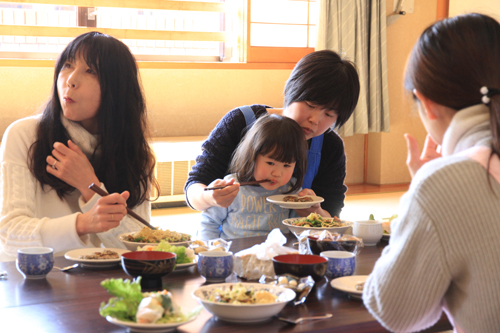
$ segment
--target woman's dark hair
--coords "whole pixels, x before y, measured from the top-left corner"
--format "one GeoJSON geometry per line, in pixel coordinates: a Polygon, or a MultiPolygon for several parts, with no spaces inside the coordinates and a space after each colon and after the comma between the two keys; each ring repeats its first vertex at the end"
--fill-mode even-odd
{"type": "Polygon", "coordinates": [[[308,101],[335,111],[338,117],[334,127],[339,128],[349,119],[357,104],[360,91],[360,86],[358,74],[354,63],[340,57],[336,52],[329,50],[322,50],[310,53],[303,57],[295,66],[285,86],[284,93],[284,108],[288,107],[291,103],[297,102],[308,101]]]}
{"type": "Polygon", "coordinates": [[[296,162],[294,173],[296,180],[289,192],[293,192],[301,188],[306,170],[307,156],[307,144],[302,129],[294,120],[280,115],[270,114],[259,118],[244,137],[235,151],[230,167],[230,172],[236,174],[239,182],[255,180],[254,173],[258,154],[265,155],[271,154],[270,157],[282,163],[291,163],[296,162]]]}
{"type": "MultiPolygon", "coordinates": [[[[481,87],[485,86],[491,89],[500,90],[500,24],[490,16],[473,13],[458,16],[434,23],[423,32],[411,53],[407,66],[404,85],[406,90],[411,92],[415,89],[432,101],[458,111],[473,105],[480,104],[482,96],[480,92],[481,87]]],[[[489,104],[492,135],[492,152],[500,156],[500,95],[493,95],[489,104]]]]}
{"type": "Polygon", "coordinates": [[[131,193],[127,203],[128,207],[132,208],[149,199],[151,187],[158,189],[158,184],[154,176],[155,159],[147,140],[149,136],[145,103],[135,59],[126,45],[114,38],[98,32],[89,32],[76,37],[63,51],[56,62],[51,96],[44,107],[37,129],[37,139],[30,148],[28,163],[30,169],[35,178],[44,186],[48,185],[54,189],[60,198],[74,190],[72,186],[46,172],[46,157],[52,154],[54,142],[66,143],[71,138],[61,122],[62,111],[57,88],[58,75],[66,62],[73,61],[80,56],[97,73],[101,92],[101,102],[97,113],[98,133],[98,145],[90,161],[99,180],[105,184],[108,191],[121,193],[126,190],[131,193]]]}

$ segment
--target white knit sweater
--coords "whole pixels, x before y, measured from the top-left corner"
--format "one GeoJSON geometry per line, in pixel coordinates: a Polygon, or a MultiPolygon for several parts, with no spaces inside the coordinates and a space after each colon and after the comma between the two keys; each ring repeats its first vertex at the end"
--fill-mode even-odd
{"type": "Polygon", "coordinates": [[[443,309],[447,312],[457,331],[485,333],[500,331],[500,184],[493,178],[488,176],[486,169],[482,165],[459,153],[471,147],[488,145],[490,138],[488,108],[482,104],[458,111],[445,135],[443,145],[443,158],[427,163],[416,174],[407,193],[401,199],[398,220],[392,221],[390,242],[377,262],[365,285],[363,299],[365,305],[373,316],[387,329],[398,332],[409,332],[418,331],[432,326],[441,316],[443,309]]]}
{"type": "MultiPolygon", "coordinates": [[[[121,222],[120,226],[106,232],[78,237],[76,230],[76,218],[78,214],[88,212],[96,203],[100,196],[94,195],[86,204],[77,189],[61,200],[57,195],[56,191],[48,188],[44,191],[39,183],[30,172],[27,165],[28,150],[35,139],[38,116],[20,119],[9,126],[3,137],[0,154],[1,168],[0,217],[0,243],[3,247],[0,257],[0,261],[15,260],[17,249],[25,247],[42,246],[53,247],[55,255],[63,255],[67,250],[88,247],[102,247],[125,248],[117,238],[121,234],[142,229],[142,224],[127,215],[121,222]]],[[[88,132],[72,123],[64,123],[72,138],[84,152],[88,153],[96,141],[88,132]]],[[[135,212],[147,220],[150,218],[150,201],[145,202],[134,208],[135,212]]]]}

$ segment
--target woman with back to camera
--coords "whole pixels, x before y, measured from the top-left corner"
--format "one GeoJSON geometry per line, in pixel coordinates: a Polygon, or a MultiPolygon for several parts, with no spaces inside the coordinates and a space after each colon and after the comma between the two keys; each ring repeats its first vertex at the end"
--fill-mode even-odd
{"type": "MultiPolygon", "coordinates": [[[[300,216],[306,216],[311,212],[316,212],[323,216],[339,216],[344,203],[346,188],[344,181],[346,173],[345,165],[346,161],[343,141],[332,129],[340,128],[350,117],[358,101],[360,87],[358,75],[354,64],[340,57],[336,52],[324,50],[310,53],[301,59],[294,68],[285,86],[283,115],[296,121],[302,129],[309,146],[308,165],[301,195],[310,194],[306,189],[312,189],[314,194],[324,198],[322,205],[318,204],[308,209],[296,210],[300,216]]],[[[226,114],[211,133],[202,146],[202,154],[198,156],[185,185],[186,200],[191,207],[202,211],[214,206],[227,208],[233,201],[239,190],[239,184],[231,180],[222,179],[228,174],[231,157],[246,131],[247,126],[251,126],[255,119],[267,114],[270,107],[263,105],[254,105],[235,109],[226,114]],[[214,191],[203,191],[207,185],[212,186],[232,185],[223,189],[214,191]]]]}
{"type": "Polygon", "coordinates": [[[1,154],[1,179],[2,183],[0,225],[0,240],[6,255],[15,256],[18,248],[37,246],[47,246],[53,248],[57,255],[68,249],[90,247],[123,247],[117,236],[123,233],[141,229],[142,224],[127,215],[126,206],[149,221],[150,213],[149,195],[152,186],[157,186],[153,174],[155,160],[147,141],[147,122],[145,104],[135,60],[126,45],[114,38],[97,32],[91,32],[76,37],[63,51],[56,62],[52,93],[40,115],[21,119],[10,125],[3,136],[1,154]],[[101,198],[88,187],[93,183],[111,194],[101,198]]]}
{"type": "Polygon", "coordinates": [[[420,331],[433,325],[445,310],[456,332],[500,332],[500,241],[500,158],[500,24],[490,17],[479,14],[469,14],[451,18],[435,23],[424,31],[411,53],[406,71],[405,88],[415,96],[421,119],[428,133],[424,152],[420,158],[415,139],[406,134],[409,151],[408,165],[413,178],[409,191],[401,198],[399,219],[391,224],[391,239],[364,286],[363,301],[370,312],[383,326],[392,331],[405,332],[420,331]],[[437,147],[441,147],[442,157],[438,158],[437,147]]]}

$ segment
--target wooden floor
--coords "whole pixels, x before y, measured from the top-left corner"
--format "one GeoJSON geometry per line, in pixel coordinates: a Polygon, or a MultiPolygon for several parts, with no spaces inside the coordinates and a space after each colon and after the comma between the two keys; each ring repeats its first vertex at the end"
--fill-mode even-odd
{"type": "MultiPolygon", "coordinates": [[[[346,194],[345,205],[342,211],[340,218],[351,221],[368,219],[370,214],[373,214],[377,219],[387,217],[396,214],[400,198],[407,191],[409,184],[384,185],[380,186],[376,185],[364,185],[348,185],[348,190],[346,194]]],[[[200,224],[201,212],[195,211],[186,206],[178,207],[153,209],[150,223],[163,229],[175,230],[179,232],[187,233],[195,236],[200,224]]]]}

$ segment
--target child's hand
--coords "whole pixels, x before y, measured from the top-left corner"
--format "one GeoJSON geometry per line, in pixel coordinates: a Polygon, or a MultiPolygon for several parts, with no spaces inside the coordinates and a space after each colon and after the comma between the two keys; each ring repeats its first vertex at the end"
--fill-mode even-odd
{"type": "Polygon", "coordinates": [[[234,179],[229,180],[229,181],[221,179],[217,179],[211,183],[208,187],[228,186],[226,188],[209,191],[212,193],[210,193],[213,204],[212,206],[216,206],[226,208],[231,205],[237,195],[239,191],[239,183],[234,183],[234,179]]]}
{"type": "MultiPolygon", "coordinates": [[[[305,217],[309,215],[311,213],[316,213],[323,217],[331,217],[330,213],[325,210],[322,209],[320,203],[318,203],[308,208],[302,209],[295,209],[295,212],[301,217],[305,217]]],[[[306,196],[316,196],[315,192],[311,189],[302,189],[298,194],[299,197],[306,196]]]]}

